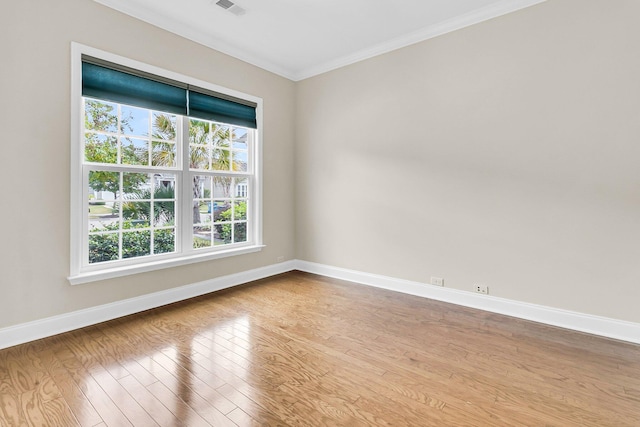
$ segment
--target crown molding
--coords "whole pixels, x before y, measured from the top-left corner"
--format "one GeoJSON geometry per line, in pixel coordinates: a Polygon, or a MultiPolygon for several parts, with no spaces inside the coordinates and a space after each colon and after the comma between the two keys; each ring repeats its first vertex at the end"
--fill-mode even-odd
{"type": "Polygon", "coordinates": [[[196,30],[146,8],[142,8],[125,0],[93,0],[98,3],[205,46],[283,77],[293,81],[299,81],[399,49],[417,43],[482,22],[541,3],[548,0],[503,0],[460,16],[432,25],[411,33],[353,53],[349,55],[338,58],[299,70],[288,69],[244,49],[230,45],[204,32],[196,30]]]}
{"type": "Polygon", "coordinates": [[[172,33],[199,44],[260,68],[291,80],[295,81],[295,75],[288,70],[264,58],[259,57],[252,53],[237,47],[231,46],[226,42],[219,40],[204,32],[192,28],[188,26],[173,20],[169,17],[157,13],[152,10],[140,7],[125,0],[94,0],[95,2],[172,33]]]}
{"type": "Polygon", "coordinates": [[[293,81],[299,81],[365,60],[433,38],[470,26],[504,15],[541,3],[548,0],[502,0],[502,1],[451,19],[423,28],[419,30],[354,53],[302,70],[293,75],[293,81]]]}

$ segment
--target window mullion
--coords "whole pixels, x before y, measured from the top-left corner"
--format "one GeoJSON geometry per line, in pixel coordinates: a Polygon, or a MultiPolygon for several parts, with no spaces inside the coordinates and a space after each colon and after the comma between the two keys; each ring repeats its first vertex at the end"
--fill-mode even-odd
{"type": "Polygon", "coordinates": [[[247,150],[249,155],[250,163],[248,169],[250,175],[248,178],[248,191],[249,197],[247,201],[248,206],[246,219],[247,235],[252,242],[256,243],[260,240],[259,236],[261,224],[258,222],[261,221],[259,214],[259,202],[261,195],[255,177],[256,179],[258,164],[258,160],[256,155],[257,147],[256,148],[255,132],[250,132],[248,136],[247,145],[247,150]]]}
{"type": "Polygon", "coordinates": [[[117,104],[117,124],[116,135],[117,159],[116,164],[121,165],[122,163],[122,145],[121,147],[122,141],[122,106],[119,104],[117,104]]]}
{"type": "Polygon", "coordinates": [[[192,251],[193,245],[193,217],[192,213],[193,199],[192,183],[193,179],[193,175],[190,169],[189,123],[189,118],[185,116],[181,116],[179,121],[180,123],[178,133],[181,140],[180,167],[181,171],[181,184],[180,193],[178,197],[181,215],[179,222],[180,226],[179,234],[181,242],[180,248],[183,253],[188,253],[192,251]]]}
{"type": "Polygon", "coordinates": [[[119,244],[119,250],[118,259],[121,260],[123,259],[123,231],[124,227],[123,220],[123,196],[124,188],[123,183],[124,175],[123,171],[118,173],[119,179],[119,191],[115,198],[118,208],[118,216],[119,230],[118,234],[119,244]]]}

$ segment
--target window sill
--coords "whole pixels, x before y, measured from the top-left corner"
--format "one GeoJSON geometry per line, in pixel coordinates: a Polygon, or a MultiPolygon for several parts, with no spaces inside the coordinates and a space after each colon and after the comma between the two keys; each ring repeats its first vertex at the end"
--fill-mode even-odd
{"type": "Polygon", "coordinates": [[[98,271],[84,272],[67,277],[71,285],[76,285],[125,276],[146,272],[211,260],[261,251],[266,245],[254,245],[249,247],[236,248],[224,251],[215,252],[211,252],[159,261],[153,261],[140,264],[103,269],[98,271]]]}

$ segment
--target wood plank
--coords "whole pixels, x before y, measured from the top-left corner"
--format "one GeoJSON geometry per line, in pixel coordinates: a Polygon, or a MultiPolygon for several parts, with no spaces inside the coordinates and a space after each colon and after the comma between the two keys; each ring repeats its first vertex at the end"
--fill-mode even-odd
{"type": "Polygon", "coordinates": [[[191,417],[197,416],[195,422],[199,422],[200,418],[213,424],[223,426],[232,424],[216,406],[222,407],[227,412],[236,406],[217,391],[205,387],[205,383],[195,377],[186,369],[173,370],[174,364],[168,364],[168,369],[155,359],[160,358],[166,364],[171,361],[165,356],[154,354],[154,356],[141,361],[142,365],[153,371],[159,382],[146,387],[164,403],[171,402],[170,410],[178,416],[177,412],[184,413],[191,417]],[[173,398],[166,390],[171,392],[177,397],[173,398]],[[215,396],[211,396],[206,393],[214,392],[215,396]],[[161,388],[158,383],[162,384],[161,388]]]}
{"type": "Polygon", "coordinates": [[[155,383],[148,386],[147,389],[173,413],[175,417],[179,419],[185,425],[196,427],[207,427],[211,425],[190,407],[180,396],[175,393],[161,381],[155,383]]]}
{"type": "Polygon", "coordinates": [[[69,375],[59,360],[55,355],[53,349],[60,343],[52,343],[49,349],[40,352],[40,356],[44,367],[48,370],[59,389],[63,399],[70,409],[78,423],[83,427],[91,427],[103,421],[89,400],[69,375]]]}
{"type": "MultiPolygon", "coordinates": [[[[4,366],[6,367],[4,382],[13,384],[13,390],[6,398],[12,400],[8,408],[13,407],[13,414],[9,413],[9,418],[15,418],[19,424],[25,423],[29,425],[47,425],[47,419],[45,406],[46,402],[58,399],[61,395],[58,388],[48,372],[42,365],[41,360],[38,356],[38,351],[41,347],[41,343],[35,342],[11,348],[5,354],[4,366]]],[[[60,417],[64,414],[55,414],[60,417]]]]}
{"type": "Polygon", "coordinates": [[[223,394],[253,419],[257,420],[264,425],[288,425],[313,426],[312,420],[318,420],[320,415],[314,411],[304,411],[308,414],[304,417],[295,408],[295,401],[288,404],[281,404],[270,399],[262,399],[259,394],[254,394],[252,389],[239,390],[229,384],[227,384],[219,389],[223,394]]]}
{"type": "Polygon", "coordinates": [[[27,426],[20,402],[18,389],[14,385],[11,379],[11,372],[8,365],[9,351],[5,350],[0,352],[0,419],[5,425],[16,426],[27,426]]]}
{"type": "Polygon", "coordinates": [[[233,423],[240,427],[258,427],[262,425],[262,424],[251,417],[241,409],[237,407],[237,408],[230,412],[227,416],[233,423]]]}
{"type": "Polygon", "coordinates": [[[227,414],[237,407],[223,395],[215,389],[221,386],[221,380],[202,369],[193,366],[189,357],[170,357],[166,353],[160,352],[153,355],[153,360],[163,367],[169,372],[189,382],[190,386],[194,391],[211,405],[223,414],[227,414]],[[198,371],[197,376],[191,371],[198,371]]]}
{"type": "Polygon", "coordinates": [[[291,272],[61,335],[0,351],[0,427],[37,425],[124,426],[128,425],[303,426],[369,426],[373,425],[422,426],[540,426],[623,427],[640,425],[640,346],[569,331],[486,312],[298,272],[291,272]]]}
{"type": "MultiPolygon", "coordinates": [[[[65,347],[60,347],[55,352],[56,356],[67,371],[67,373],[90,402],[104,422],[109,425],[128,426],[132,425],[128,419],[120,410],[87,370],[86,370],[81,361],[76,358],[69,348],[65,347]]],[[[65,338],[65,343],[68,344],[74,339],[68,334],[65,338]]],[[[73,409],[73,402],[68,402],[73,409]]]]}
{"type": "Polygon", "coordinates": [[[134,377],[130,375],[129,376],[119,379],[119,382],[137,402],[154,420],[159,426],[167,426],[180,425],[181,421],[170,411],[143,385],[134,377]]]}
{"type": "Polygon", "coordinates": [[[65,399],[61,397],[56,399],[47,401],[43,403],[43,414],[47,421],[42,425],[53,426],[63,426],[67,427],[80,426],[80,424],[72,412],[65,399]]]}

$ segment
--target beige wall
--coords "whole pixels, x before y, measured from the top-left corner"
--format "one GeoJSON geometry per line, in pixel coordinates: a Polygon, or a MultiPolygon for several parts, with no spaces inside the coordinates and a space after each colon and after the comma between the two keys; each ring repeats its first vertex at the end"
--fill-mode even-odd
{"type": "Polygon", "coordinates": [[[486,284],[495,296],[640,323],[640,52],[638,48],[640,4],[637,0],[551,0],[538,5],[304,81],[297,85],[296,185],[297,257],[304,260],[424,282],[432,276],[444,277],[447,286],[468,291],[475,282],[486,284]]]}
{"type": "Polygon", "coordinates": [[[282,78],[109,9],[89,0],[23,0],[4,3],[0,15],[0,117],[2,141],[1,157],[2,207],[0,211],[0,328],[29,321],[183,285],[275,263],[277,256],[294,257],[293,153],[294,133],[294,83],[282,78]],[[263,98],[264,102],[264,241],[267,246],[262,252],[72,287],[65,278],[69,275],[70,83],[70,44],[74,41],[263,98]]]}
{"type": "Polygon", "coordinates": [[[5,5],[0,16],[0,118],[3,140],[2,194],[0,254],[0,328],[149,293],[275,263],[277,255],[425,282],[433,275],[444,277],[447,286],[470,291],[473,282],[488,284],[492,295],[640,323],[640,270],[637,266],[640,255],[640,56],[638,52],[640,3],[634,0],[554,0],[295,84],[289,81],[126,16],[88,0],[22,0],[5,5]],[[264,238],[267,248],[258,253],[71,287],[65,278],[69,273],[69,58],[71,40],[264,98],[264,238]]]}

